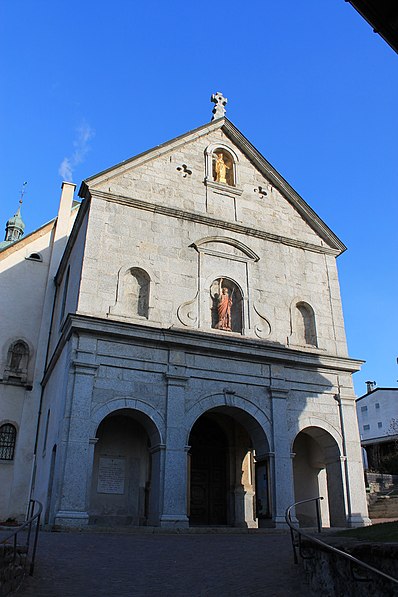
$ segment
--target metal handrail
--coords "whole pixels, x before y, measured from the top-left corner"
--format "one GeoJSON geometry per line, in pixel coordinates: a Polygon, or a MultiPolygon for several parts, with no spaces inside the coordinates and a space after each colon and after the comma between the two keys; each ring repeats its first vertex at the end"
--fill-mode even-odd
{"type": "Polygon", "coordinates": [[[5,545],[12,540],[13,544],[13,560],[15,563],[18,547],[18,542],[17,544],[18,534],[22,531],[27,530],[27,534],[25,544],[27,559],[29,561],[29,552],[32,530],[34,527],[34,535],[32,551],[30,558],[29,574],[32,576],[34,571],[35,559],[37,547],[41,516],[43,508],[42,504],[38,501],[30,499],[29,503],[26,521],[1,540],[0,545],[5,545]],[[37,510],[35,514],[35,509],[37,510]]]}
{"type": "MultiPolygon", "coordinates": [[[[316,502],[318,522],[318,530],[321,528],[320,523],[320,513],[319,504],[323,497],[317,495],[317,497],[297,502],[287,508],[285,514],[285,519],[290,529],[292,539],[292,543],[294,555],[294,562],[298,564],[297,549],[298,547],[300,555],[304,560],[301,549],[301,542],[303,537],[316,545],[320,546],[325,550],[335,554],[340,557],[350,562],[351,570],[353,565],[363,569],[375,575],[391,582],[398,587],[398,579],[391,576],[372,566],[337,548],[332,546],[317,538],[305,532],[298,527],[294,526],[292,519],[292,510],[298,505],[303,503],[316,502]]],[[[363,581],[369,579],[363,578],[357,578],[355,579],[363,581]]]]}

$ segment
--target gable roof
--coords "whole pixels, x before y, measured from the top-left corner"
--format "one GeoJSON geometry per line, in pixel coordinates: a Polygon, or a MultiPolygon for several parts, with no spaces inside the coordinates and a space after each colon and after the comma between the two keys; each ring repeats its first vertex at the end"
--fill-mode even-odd
{"type": "Polygon", "coordinates": [[[227,118],[223,117],[206,124],[124,161],[86,179],[82,182],[78,196],[85,197],[90,187],[103,182],[133,167],[141,165],[146,162],[182,146],[211,132],[221,129],[252,163],[291,204],[314,231],[334,249],[339,253],[345,252],[346,247],[343,243],[304,200],[250,142],[227,118]]]}

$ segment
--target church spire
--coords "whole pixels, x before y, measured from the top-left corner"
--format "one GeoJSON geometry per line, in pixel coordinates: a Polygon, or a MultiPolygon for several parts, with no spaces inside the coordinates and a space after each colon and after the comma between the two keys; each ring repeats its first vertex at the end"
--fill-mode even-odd
{"type": "Polygon", "coordinates": [[[26,181],[23,185],[19,202],[19,206],[15,214],[7,221],[5,230],[6,232],[4,241],[0,243],[0,249],[4,248],[10,244],[20,239],[24,233],[25,225],[22,219],[21,214],[21,208],[26,185],[26,181]]]}

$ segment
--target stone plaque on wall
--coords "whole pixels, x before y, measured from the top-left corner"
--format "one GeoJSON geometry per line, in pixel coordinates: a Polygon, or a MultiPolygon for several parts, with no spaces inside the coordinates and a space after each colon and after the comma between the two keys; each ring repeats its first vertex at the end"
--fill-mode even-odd
{"type": "Polygon", "coordinates": [[[99,461],[99,465],[97,489],[97,493],[114,494],[124,494],[125,488],[125,458],[119,457],[114,458],[110,457],[100,457],[99,461]]]}

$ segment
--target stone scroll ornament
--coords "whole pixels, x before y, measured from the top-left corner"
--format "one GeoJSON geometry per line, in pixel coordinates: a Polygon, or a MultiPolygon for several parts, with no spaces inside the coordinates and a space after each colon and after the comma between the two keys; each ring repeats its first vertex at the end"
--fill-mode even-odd
{"type": "Polygon", "coordinates": [[[255,324],[254,329],[255,333],[258,338],[264,338],[268,337],[271,333],[271,324],[265,316],[259,312],[258,308],[254,304],[254,310],[260,320],[255,324]]]}
{"type": "Polygon", "coordinates": [[[221,277],[219,285],[219,295],[217,308],[218,316],[218,322],[215,327],[220,330],[228,331],[232,331],[231,320],[231,310],[233,302],[233,297],[234,289],[232,292],[230,297],[229,293],[229,289],[222,285],[223,280],[221,277]]]}
{"type": "Polygon", "coordinates": [[[191,327],[195,327],[197,323],[198,319],[198,315],[197,304],[198,293],[196,293],[195,297],[190,301],[185,302],[180,305],[177,310],[177,316],[180,321],[184,326],[191,327]]]}

